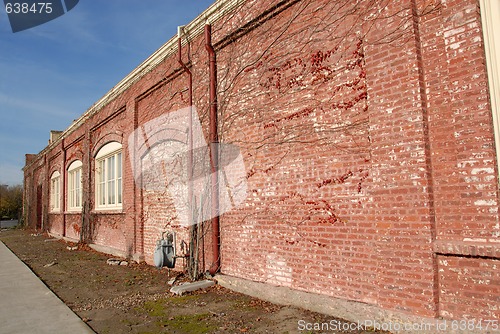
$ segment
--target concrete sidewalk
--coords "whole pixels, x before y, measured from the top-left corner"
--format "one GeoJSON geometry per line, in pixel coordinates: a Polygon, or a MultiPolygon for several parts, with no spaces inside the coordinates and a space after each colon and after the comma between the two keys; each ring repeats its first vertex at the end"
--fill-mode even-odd
{"type": "Polygon", "coordinates": [[[43,284],[37,276],[0,241],[0,333],[4,334],[47,333],[65,333],[72,334],[95,333],[49,289],[43,284]]]}

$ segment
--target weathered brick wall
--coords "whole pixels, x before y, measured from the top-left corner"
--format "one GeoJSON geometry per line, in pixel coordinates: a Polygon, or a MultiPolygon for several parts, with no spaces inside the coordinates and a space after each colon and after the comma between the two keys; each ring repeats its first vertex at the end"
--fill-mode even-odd
{"type": "Polygon", "coordinates": [[[63,222],[63,214],[49,213],[48,218],[48,226],[51,226],[48,229],[50,232],[58,235],[63,236],[65,232],[65,230],[63,222]]]}
{"type": "Polygon", "coordinates": [[[495,159],[492,116],[489,103],[480,17],[478,3],[471,1],[448,1],[443,3],[438,15],[430,15],[422,24],[422,38],[425,76],[428,90],[428,99],[430,142],[434,182],[434,194],[436,206],[436,214],[437,240],[460,240],[464,238],[474,238],[497,239],[500,235],[500,230],[497,224],[498,209],[496,179],[497,169],[494,163],[495,159]]]}
{"type": "Polygon", "coordinates": [[[419,46],[417,41],[411,2],[390,2],[388,6],[380,9],[385,18],[375,22],[375,27],[367,37],[367,46],[366,54],[370,120],[370,128],[372,168],[369,192],[372,196],[372,200],[367,207],[368,218],[375,230],[375,246],[377,254],[376,282],[379,292],[377,304],[385,308],[414,313],[424,316],[431,316],[435,315],[434,262],[431,246],[432,237],[431,218],[432,214],[428,157],[428,151],[426,134],[426,116],[423,107],[423,90],[420,72],[419,46]],[[395,35],[403,34],[394,40],[390,36],[386,37],[387,31],[396,31],[395,35]]]}
{"type": "Polygon", "coordinates": [[[464,318],[499,319],[500,315],[498,307],[499,271],[499,260],[494,253],[481,245],[495,245],[500,236],[498,212],[498,182],[491,109],[489,100],[479,5],[478,1],[456,1],[443,1],[438,11],[423,16],[419,24],[422,44],[422,67],[426,93],[426,108],[428,113],[429,145],[431,151],[432,183],[435,218],[435,249],[439,256],[438,264],[439,314],[444,317],[459,319],[464,318]]]}
{"type": "Polygon", "coordinates": [[[30,184],[31,188],[25,190],[26,195],[25,200],[28,203],[24,203],[25,211],[25,217],[27,226],[31,228],[42,228],[44,223],[48,223],[48,212],[49,208],[48,193],[49,184],[47,180],[47,166],[45,163],[45,157],[42,156],[37,159],[34,159],[30,166],[29,170],[25,170],[25,180],[24,184],[30,184]]]}
{"type": "MultiPolygon", "coordinates": [[[[90,213],[88,222],[91,238],[96,244],[107,246],[129,255],[128,250],[133,248],[132,239],[129,239],[129,233],[133,233],[129,226],[127,216],[133,214],[125,208],[133,206],[131,205],[133,198],[130,194],[130,189],[123,193],[122,198],[122,205],[124,209],[120,211],[111,210],[111,211],[95,209],[95,172],[96,166],[95,161],[95,157],[103,146],[114,141],[122,144],[122,166],[127,166],[126,152],[127,148],[126,143],[126,135],[130,132],[133,127],[132,118],[126,111],[125,107],[126,101],[125,96],[121,96],[102,108],[100,112],[92,116],[89,121],[87,130],[89,139],[89,165],[90,170],[84,175],[90,178],[88,182],[89,188],[89,195],[87,200],[90,213]]],[[[122,174],[126,173],[125,167],[122,174]]]]}
{"type": "MultiPolygon", "coordinates": [[[[84,133],[81,131],[76,131],[64,139],[65,147],[65,163],[64,168],[66,171],[71,164],[76,161],[81,161],[83,165],[85,153],[84,140],[84,133]]],[[[68,192],[64,191],[64,199],[66,202],[65,208],[67,212],[64,217],[64,235],[69,238],[76,240],[80,240],[82,227],[82,215],[81,211],[77,212],[72,211],[68,213],[69,208],[68,205],[68,192]]],[[[82,168],[82,192],[88,182],[88,180],[83,177],[86,166],[82,168]]],[[[66,189],[69,182],[68,177],[66,172],[66,189]]]]}
{"type": "Polygon", "coordinates": [[[81,228],[82,223],[81,218],[81,214],[66,214],[65,217],[65,224],[66,228],[64,232],[66,237],[76,240],[80,240],[81,228]]]}
{"type": "Polygon", "coordinates": [[[103,245],[123,252],[128,255],[128,249],[131,245],[128,244],[126,238],[127,232],[124,225],[125,220],[124,218],[125,214],[121,213],[100,213],[98,214],[93,214],[91,222],[93,231],[93,242],[99,245],[103,245]]]}
{"type": "MultiPolygon", "coordinates": [[[[169,230],[181,232],[174,227],[180,224],[176,219],[176,214],[174,204],[167,187],[172,181],[172,176],[165,170],[161,170],[157,165],[153,165],[154,171],[141,167],[141,186],[139,192],[142,210],[141,217],[143,221],[142,230],[141,250],[147,263],[153,264],[153,255],[157,240],[162,238],[162,233],[169,230]]],[[[169,112],[173,112],[186,106],[188,93],[178,94],[184,90],[184,85],[187,81],[182,73],[179,73],[176,79],[162,85],[146,94],[136,99],[137,122],[140,126],[148,122],[153,122],[162,115],[169,112]]],[[[161,151],[163,146],[171,143],[160,140],[156,141],[153,136],[148,143],[152,153],[136,158],[141,161],[141,166],[151,166],[148,162],[163,158],[161,151]]],[[[166,73],[177,67],[174,59],[170,59],[162,66],[166,73]]],[[[180,242],[185,241],[189,243],[187,231],[177,235],[178,245],[180,251],[180,242]]],[[[148,84],[152,86],[159,80],[152,75],[146,79],[148,84]]],[[[162,137],[162,131],[158,136],[162,137]]],[[[181,141],[187,138],[180,138],[181,141]]]]}
{"type": "MultiPolygon", "coordinates": [[[[241,8],[213,23],[213,40],[217,55],[220,140],[240,147],[245,166],[248,195],[244,202],[221,218],[222,273],[375,305],[381,308],[425,317],[466,318],[498,318],[498,242],[500,235],[498,220],[497,170],[478,6],[475,0],[439,1],[382,1],[368,8],[343,1],[265,1],[247,1],[241,8]]],[[[114,248],[152,264],[155,244],[163,231],[176,230],[178,251],[183,241],[189,243],[188,228],[177,219],[172,194],[166,190],[173,175],[151,175],[141,169],[143,184],[134,182],[133,163],[151,158],[129,152],[130,136],[148,122],[188,105],[187,75],[181,71],[174,52],[135,82],[125,92],[109,101],[51,150],[45,152],[26,169],[27,221],[35,221],[37,185],[42,185],[45,217],[48,209],[48,178],[52,170],[66,168],[75,158],[83,161],[84,213],[49,216],[52,231],[74,238],[86,232],[92,242],[114,248]],[[123,212],[94,211],[94,158],[100,148],[111,140],[123,144],[123,212]],[[154,190],[143,186],[146,182],[154,182],[154,190]]],[[[193,74],[193,100],[208,141],[208,60],[202,35],[188,36],[190,47],[183,46],[183,57],[193,74]]],[[[212,262],[210,224],[205,223],[203,233],[201,269],[208,269],[212,262]]],[[[154,135],[149,142],[154,151],[162,152],[161,134],[154,135]]]]}
{"type": "Polygon", "coordinates": [[[363,43],[355,33],[361,30],[348,17],[328,27],[322,24],[332,20],[338,8],[335,3],[317,2],[313,4],[298,4],[282,12],[275,19],[267,21],[238,40],[219,51],[219,62],[227,65],[220,71],[221,87],[230,87],[222,100],[222,140],[241,146],[247,170],[248,198],[239,209],[224,216],[222,227],[222,269],[224,273],[315,292],[370,302],[376,301],[376,292],[369,287],[374,284],[375,272],[370,270],[356,270],[364,263],[367,269],[374,256],[371,245],[375,236],[371,225],[364,222],[363,209],[368,201],[365,182],[370,168],[366,74],[363,43]],[[345,39],[336,39],[332,33],[334,29],[345,39]],[[344,29],[352,28],[352,35],[345,36],[344,29]],[[258,51],[248,46],[258,42],[258,51]],[[355,273],[356,281],[348,278],[355,273]]]}
{"type": "Polygon", "coordinates": [[[440,286],[440,310],[439,315],[445,318],[452,319],[473,319],[498,320],[500,313],[498,309],[499,301],[500,287],[499,274],[500,260],[496,259],[478,259],[462,257],[438,256],[438,263],[440,286]]]}

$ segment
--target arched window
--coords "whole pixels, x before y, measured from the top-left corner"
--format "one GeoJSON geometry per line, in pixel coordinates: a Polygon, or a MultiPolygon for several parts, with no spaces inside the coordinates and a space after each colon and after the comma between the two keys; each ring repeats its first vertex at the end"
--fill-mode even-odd
{"type": "Polygon", "coordinates": [[[68,182],[67,188],[68,203],[67,201],[69,211],[81,211],[82,207],[82,162],[76,159],[68,168],[68,182]]]}
{"type": "Polygon", "coordinates": [[[50,183],[50,212],[59,212],[60,210],[60,172],[56,171],[52,173],[50,183]]]}
{"type": "Polygon", "coordinates": [[[96,205],[96,209],[122,209],[122,145],[117,142],[110,142],[101,148],[97,154],[95,160],[96,175],[95,179],[96,191],[96,196],[95,201],[96,205]]]}

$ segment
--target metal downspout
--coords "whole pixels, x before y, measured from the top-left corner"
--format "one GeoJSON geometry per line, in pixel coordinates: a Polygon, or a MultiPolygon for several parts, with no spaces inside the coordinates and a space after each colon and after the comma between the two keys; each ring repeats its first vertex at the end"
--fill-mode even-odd
{"type": "Polygon", "coordinates": [[[67,199],[69,195],[66,190],[67,188],[67,183],[66,162],[66,157],[65,138],[62,138],[61,142],[62,150],[62,161],[63,159],[62,168],[62,188],[59,192],[63,194],[62,197],[63,201],[61,210],[62,212],[63,234],[62,232],[63,237],[67,236],[66,235],[66,215],[67,203],[67,199]]]}
{"type": "Polygon", "coordinates": [[[219,202],[218,157],[217,105],[216,80],[216,74],[217,70],[216,65],[216,55],[212,43],[212,38],[211,25],[205,24],[205,46],[209,56],[209,98],[210,110],[209,119],[210,123],[209,128],[210,153],[211,179],[211,203],[212,217],[211,221],[212,231],[212,249],[213,259],[212,264],[209,270],[210,274],[213,275],[220,270],[220,237],[219,214],[219,202]]]}

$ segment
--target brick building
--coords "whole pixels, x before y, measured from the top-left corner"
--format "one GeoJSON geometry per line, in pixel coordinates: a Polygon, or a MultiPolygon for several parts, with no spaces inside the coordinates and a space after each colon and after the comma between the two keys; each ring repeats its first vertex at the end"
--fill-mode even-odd
{"type": "MultiPolygon", "coordinates": [[[[25,220],[32,226],[66,238],[85,241],[102,250],[152,263],[155,244],[164,231],[175,231],[178,254],[188,254],[193,227],[181,224],[175,204],[176,193],[168,186],[176,177],[144,171],[148,154],[169,149],[159,135],[149,135],[148,153],[139,154],[136,145],[155,120],[193,104],[206,143],[218,141],[238,147],[246,171],[240,182],[246,185],[246,198],[221,215],[218,228],[212,220],[196,225],[198,245],[196,255],[199,273],[220,266],[221,279],[249,287],[259,282],[287,288],[287,294],[301,296],[302,302],[317,297],[324,302],[303,306],[357,320],[365,318],[416,322],[420,319],[500,319],[500,231],[498,187],[500,88],[500,29],[500,2],[496,0],[327,1],[319,0],[219,0],[186,27],[177,35],[142,63],[63,132],[52,132],[48,147],[36,155],[27,155],[25,169],[25,220]],[[210,111],[217,101],[217,139],[210,135],[210,111]],[[210,99],[210,83],[216,83],[216,102],[210,99]],[[216,65],[216,75],[211,80],[210,65],[216,65]],[[157,187],[144,187],[144,180],[149,179],[157,187]],[[203,30],[209,21],[212,33],[203,30]],[[207,52],[212,45],[216,59],[207,52]]],[[[231,172],[227,167],[219,176],[226,179],[231,172]]],[[[176,262],[180,270],[187,260],[176,262]]]]}

